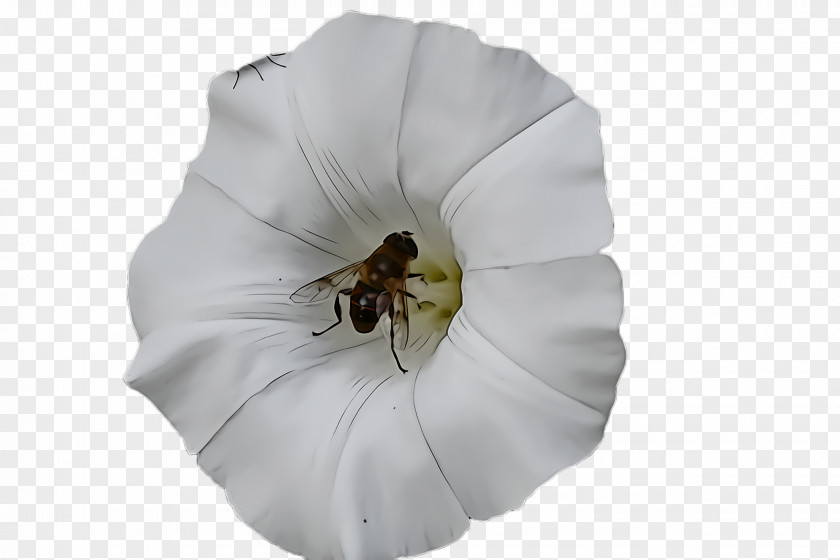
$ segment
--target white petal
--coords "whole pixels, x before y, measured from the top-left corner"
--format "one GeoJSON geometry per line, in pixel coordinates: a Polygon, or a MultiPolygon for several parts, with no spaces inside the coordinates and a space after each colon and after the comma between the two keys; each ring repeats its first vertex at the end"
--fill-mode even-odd
{"type": "MultiPolygon", "coordinates": [[[[143,240],[131,261],[129,276],[129,298],[134,323],[141,340],[137,355],[125,377],[128,384],[148,397],[180,432],[189,451],[198,451],[244,401],[286,371],[303,369],[324,360],[321,355],[365,341],[347,324],[314,341],[310,331],[323,328],[336,320],[331,306],[308,306],[291,303],[288,296],[301,285],[347,263],[254,218],[219,189],[191,171],[185,179],[184,190],[176,200],[166,221],[143,240]]],[[[378,332],[366,339],[379,338],[378,332]]]]}
{"type": "Polygon", "coordinates": [[[254,313],[243,312],[240,318],[172,324],[155,330],[141,340],[138,352],[125,375],[126,384],[143,394],[157,407],[183,438],[188,452],[197,453],[243,404],[276,380],[319,366],[346,349],[376,341],[382,345],[378,352],[371,348],[368,355],[388,364],[391,358],[387,344],[378,331],[365,335],[356,333],[347,320],[324,337],[312,337],[312,328],[320,329],[334,321],[334,315],[322,322],[312,317],[273,317],[265,319],[259,317],[272,312],[254,313]]]}
{"type": "Polygon", "coordinates": [[[558,471],[581,460],[590,453],[601,439],[606,419],[605,415],[555,390],[533,375],[518,366],[482,337],[467,323],[462,309],[451,323],[448,337],[443,340],[432,357],[420,370],[416,386],[415,401],[421,427],[444,475],[468,515],[477,519],[486,519],[521,506],[526,497],[558,471]]]}
{"type": "Polygon", "coordinates": [[[242,404],[273,381],[292,372],[302,371],[324,361],[312,348],[300,347],[311,335],[306,326],[287,320],[233,320],[207,321],[175,325],[155,330],[141,341],[137,354],[125,376],[126,383],[146,396],[162,412],[183,438],[187,451],[194,453],[200,450],[242,404]]]}
{"type": "Polygon", "coordinates": [[[377,342],[334,354],[326,365],[277,381],[248,401],[199,454],[199,465],[226,490],[228,499],[240,517],[272,542],[312,560],[326,559],[379,560],[420,553],[450,543],[466,529],[468,521],[430,453],[418,424],[411,397],[414,376],[401,374],[385,354],[389,354],[387,342],[377,342]]]}
{"type": "Polygon", "coordinates": [[[291,88],[289,97],[296,134],[322,187],[347,223],[374,248],[388,232],[414,228],[416,221],[397,180],[397,145],[403,98],[409,64],[417,33],[416,26],[410,21],[350,12],[327,23],[292,53],[289,66],[291,88]]]}
{"type": "Polygon", "coordinates": [[[303,284],[347,264],[345,260],[312,246],[253,217],[223,192],[191,171],[185,178],[183,191],[175,201],[167,219],[144,238],[132,258],[129,271],[129,298],[134,324],[141,338],[154,329],[170,324],[187,322],[199,319],[215,319],[247,316],[269,318],[300,313],[300,307],[292,304],[287,297],[303,284]]]}
{"type": "Polygon", "coordinates": [[[573,95],[568,85],[541,67],[529,54],[519,50],[489,46],[481,42],[473,31],[436,22],[422,22],[417,25],[420,31],[409,71],[399,143],[400,178],[409,200],[413,204],[423,202],[435,210],[451,187],[473,166],[539,118],[572,99],[573,95]]]}
{"type": "Polygon", "coordinates": [[[556,389],[608,415],[615,398],[615,386],[625,361],[625,351],[618,330],[623,308],[623,294],[620,273],[612,259],[604,254],[588,257],[564,259],[548,263],[501,269],[470,271],[465,274],[462,286],[464,294],[463,309],[476,329],[497,348],[526,370],[556,389]]]}
{"type": "Polygon", "coordinates": [[[450,225],[457,258],[463,270],[549,261],[561,258],[595,254],[612,240],[613,221],[605,190],[602,147],[597,111],[578,98],[574,98],[521,132],[470,170],[447,195],[440,208],[442,220],[450,225]]]}
{"type": "Polygon", "coordinates": [[[315,245],[334,252],[340,252],[335,244],[322,238],[341,239],[345,258],[350,252],[362,250],[349,227],[338,218],[338,213],[318,185],[295,138],[287,100],[288,69],[277,65],[289,63],[289,55],[278,57],[269,55],[244,66],[238,71],[230,71],[217,75],[210,83],[208,94],[209,122],[205,144],[200,154],[190,164],[189,168],[220,188],[257,218],[289,232],[315,245]]]}

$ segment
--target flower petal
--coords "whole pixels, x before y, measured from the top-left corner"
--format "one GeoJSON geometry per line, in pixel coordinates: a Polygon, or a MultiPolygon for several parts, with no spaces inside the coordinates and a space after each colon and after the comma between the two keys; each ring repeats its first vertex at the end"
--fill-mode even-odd
{"type": "Polygon", "coordinates": [[[342,239],[342,249],[347,252],[364,250],[362,245],[354,245],[356,239],[349,227],[339,219],[336,211],[319,187],[294,136],[287,100],[288,69],[277,64],[288,63],[288,54],[281,57],[269,55],[244,66],[240,70],[221,73],[211,81],[208,93],[209,123],[205,144],[199,155],[190,164],[188,168],[217,186],[255,217],[276,227],[280,227],[316,246],[335,252],[338,246],[324,239],[342,239]]]}
{"type": "Polygon", "coordinates": [[[291,303],[288,296],[303,284],[347,262],[255,219],[223,192],[192,171],[185,178],[183,191],[177,198],[166,221],[143,240],[132,259],[129,272],[129,298],[133,320],[141,341],[138,353],[125,377],[128,384],[148,397],[180,432],[189,451],[198,451],[243,402],[285,371],[303,369],[319,362],[322,354],[360,343],[360,337],[352,328],[334,329],[330,336],[312,342],[313,321],[323,318],[328,326],[335,318],[330,306],[302,306],[291,303]],[[295,349],[309,342],[312,346],[295,349]]]}
{"type": "Polygon", "coordinates": [[[168,217],[160,226],[148,234],[138,247],[130,263],[128,295],[134,324],[141,338],[154,329],[170,324],[205,319],[253,317],[272,318],[282,315],[299,313],[300,307],[289,302],[288,295],[307,282],[348,263],[335,254],[322,250],[256,219],[220,190],[195,173],[189,172],[185,178],[183,191],[175,201],[168,217]]]}
{"type": "Polygon", "coordinates": [[[620,319],[623,311],[623,292],[620,272],[611,258],[605,254],[586,257],[565,259],[547,263],[467,272],[463,278],[464,311],[478,332],[513,361],[555,389],[607,415],[615,399],[615,387],[625,361],[625,350],[619,334],[620,319]]]}
{"type": "Polygon", "coordinates": [[[524,499],[559,470],[577,462],[587,455],[601,439],[605,418],[598,412],[554,390],[509,360],[465,322],[463,313],[459,312],[450,328],[449,337],[443,340],[432,357],[419,371],[415,399],[419,420],[430,448],[465,512],[475,519],[485,519],[522,506],[524,499]]]}
{"type": "Polygon", "coordinates": [[[381,358],[389,352],[387,343],[381,341],[336,353],[323,365],[278,381],[253,397],[237,412],[199,454],[199,464],[218,483],[226,488],[228,500],[241,518],[272,542],[311,559],[387,559],[423,552],[452,542],[467,528],[468,520],[437,466],[420,431],[411,398],[414,376],[400,374],[393,363],[381,358]]]}
{"type": "Polygon", "coordinates": [[[399,184],[397,176],[397,146],[400,118],[408,68],[417,33],[416,26],[410,21],[350,12],[327,23],[302,44],[291,56],[289,98],[296,135],[318,181],[345,221],[372,247],[376,247],[387,233],[411,228],[416,221],[399,184]]]}
{"type": "Polygon", "coordinates": [[[290,373],[304,370],[325,361],[310,348],[300,348],[302,341],[312,335],[306,327],[289,320],[266,320],[248,319],[197,322],[157,329],[142,340],[136,356],[125,376],[126,384],[146,396],[166,417],[183,437],[187,451],[194,453],[199,451],[242,404],[273,381],[290,373]]]}
{"type": "Polygon", "coordinates": [[[610,243],[613,232],[613,220],[606,194],[598,111],[575,97],[521,132],[470,170],[447,195],[440,208],[441,220],[450,225],[457,259],[464,270],[550,261],[561,258],[594,254],[610,243]]]}
{"type": "Polygon", "coordinates": [[[525,498],[554,474],[589,455],[601,439],[615,393],[615,385],[624,360],[623,348],[616,332],[620,313],[620,284],[616,283],[615,267],[605,268],[608,257],[599,256],[584,264],[576,258],[539,266],[467,273],[464,279],[464,307],[455,315],[448,334],[418,374],[415,399],[420,424],[439,465],[467,514],[482,520],[521,506],[525,498]],[[534,306],[552,313],[535,313],[534,306]]]}
{"type": "Polygon", "coordinates": [[[573,93],[567,84],[541,67],[528,53],[520,50],[490,46],[481,42],[475,32],[437,22],[421,22],[405,93],[404,110],[399,142],[400,179],[410,202],[426,202],[436,208],[450,188],[473,166],[535,121],[573,98],[573,93]]]}

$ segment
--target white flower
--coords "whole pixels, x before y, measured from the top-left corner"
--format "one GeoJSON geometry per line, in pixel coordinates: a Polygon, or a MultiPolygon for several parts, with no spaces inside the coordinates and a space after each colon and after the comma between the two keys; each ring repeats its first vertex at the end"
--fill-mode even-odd
{"type": "Polygon", "coordinates": [[[421,553],[457,540],[473,519],[486,519],[516,508],[544,481],[590,454],[601,439],[625,356],[618,329],[623,304],[620,274],[610,258],[598,253],[612,238],[612,218],[606,196],[598,113],[524,52],[483,45],[473,32],[439,23],[420,23],[350,12],[326,24],[292,54],[272,55],[212,80],[208,100],[211,117],[205,147],[191,165],[167,220],[145,238],[131,262],[129,299],[140,346],[125,381],[150,399],[177,429],[205,472],[224,488],[238,516],[275,544],[311,559],[377,560],[421,553]],[[411,230],[420,250],[411,272],[425,273],[428,286],[415,284],[423,309],[410,308],[412,347],[399,354],[409,373],[399,372],[383,332],[356,333],[348,320],[320,338],[311,335],[335,321],[331,299],[318,304],[295,304],[288,296],[307,282],[369,255],[389,232],[411,230]]]}

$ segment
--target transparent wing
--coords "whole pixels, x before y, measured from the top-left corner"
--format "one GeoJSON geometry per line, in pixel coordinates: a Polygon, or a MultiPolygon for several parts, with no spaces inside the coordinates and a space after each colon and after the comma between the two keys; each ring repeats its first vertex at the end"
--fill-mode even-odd
{"type": "Polygon", "coordinates": [[[405,350],[407,346],[409,338],[409,322],[407,297],[405,294],[405,284],[403,283],[401,287],[401,291],[398,291],[394,300],[394,315],[393,319],[394,333],[394,347],[405,350]]]}
{"type": "Polygon", "coordinates": [[[305,285],[300,288],[289,297],[294,303],[309,303],[321,301],[325,299],[335,290],[351,282],[355,274],[361,267],[365,261],[359,261],[335,271],[305,285]]]}

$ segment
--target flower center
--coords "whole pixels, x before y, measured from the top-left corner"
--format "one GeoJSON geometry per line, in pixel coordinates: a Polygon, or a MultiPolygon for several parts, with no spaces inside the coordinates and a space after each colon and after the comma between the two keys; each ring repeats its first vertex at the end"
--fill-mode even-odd
{"type": "Polygon", "coordinates": [[[412,263],[412,270],[416,270],[424,275],[420,283],[422,287],[417,290],[421,293],[416,293],[420,309],[416,314],[418,318],[424,314],[428,315],[428,327],[445,332],[452,318],[461,305],[461,271],[454,259],[447,267],[449,274],[436,262],[432,259],[419,255],[417,260],[412,263]]]}

